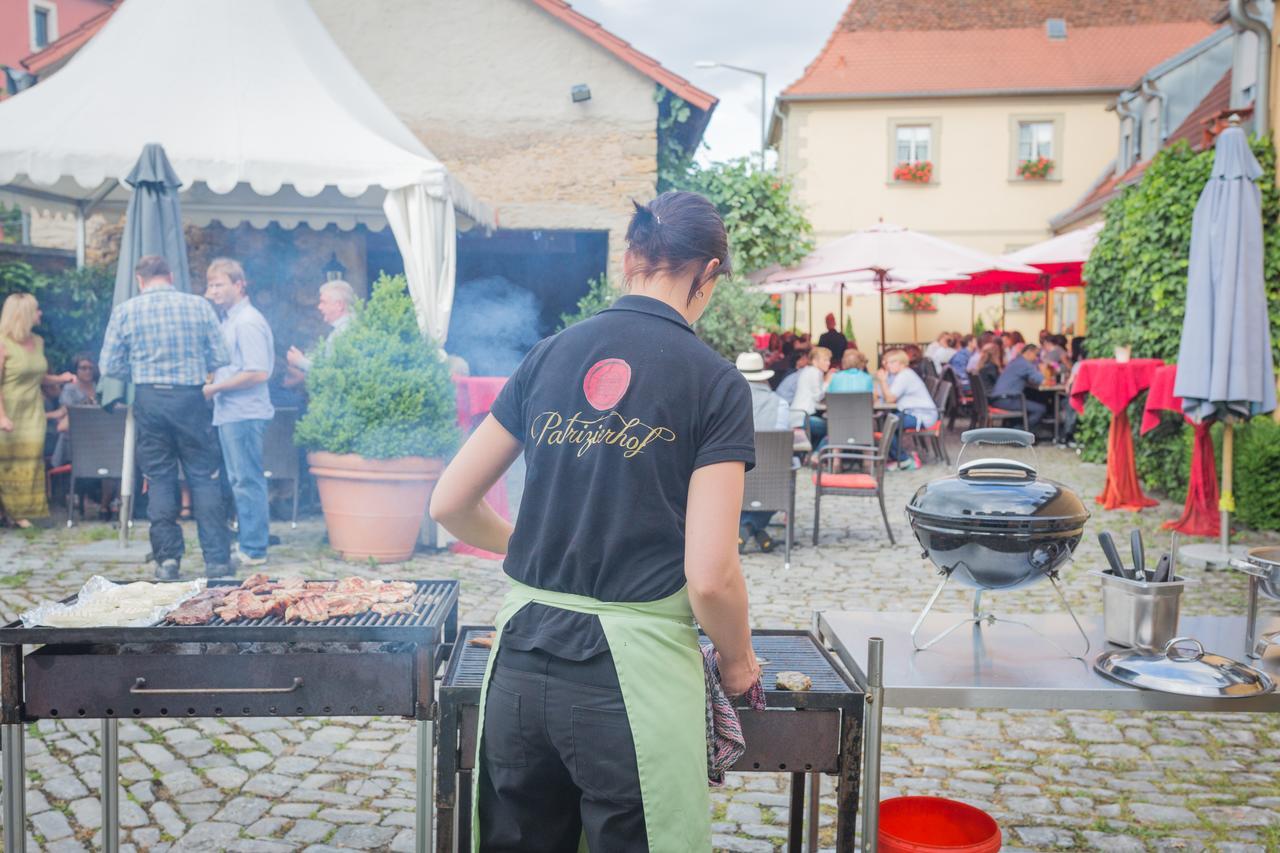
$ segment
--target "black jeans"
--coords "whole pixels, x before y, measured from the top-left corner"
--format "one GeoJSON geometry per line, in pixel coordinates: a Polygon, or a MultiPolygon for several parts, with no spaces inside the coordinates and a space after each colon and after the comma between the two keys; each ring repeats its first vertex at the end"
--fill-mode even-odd
{"type": "Polygon", "coordinates": [[[487,694],[479,784],[480,849],[488,853],[574,853],[584,832],[591,851],[647,851],[647,839],[634,744],[611,654],[603,653],[585,661],[570,661],[541,652],[500,649],[487,694]]]}
{"type": "Polygon", "coordinates": [[[211,422],[211,413],[199,386],[172,386],[138,385],[135,396],[136,444],[139,466],[148,483],[148,514],[153,558],[159,563],[168,560],[180,560],[184,553],[183,534],[177,521],[180,510],[179,463],[189,488],[201,547],[206,565],[226,565],[230,560],[230,541],[225,505],[217,477],[221,463],[220,447],[211,422]]]}

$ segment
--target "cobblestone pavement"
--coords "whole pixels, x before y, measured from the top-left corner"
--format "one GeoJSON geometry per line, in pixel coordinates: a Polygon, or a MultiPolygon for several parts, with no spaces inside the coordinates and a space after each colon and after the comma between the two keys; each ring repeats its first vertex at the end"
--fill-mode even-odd
{"type": "MultiPolygon", "coordinates": [[[[1002,825],[1007,850],[1280,850],[1280,729],[1274,720],[1243,714],[1215,715],[922,710],[886,713],[883,797],[907,793],[941,794],[987,809],[1002,825]]],[[[411,724],[398,719],[261,719],[120,721],[122,850],[412,850],[414,745],[411,724]]],[[[802,481],[798,502],[799,541],[790,573],[783,573],[781,554],[749,553],[744,559],[756,627],[808,627],[813,609],[919,610],[935,577],[910,535],[901,509],[916,486],[944,472],[935,464],[923,470],[888,474],[890,516],[900,543],[890,548],[872,501],[844,499],[826,501],[820,546],[811,548],[812,489],[802,481]]],[[[43,721],[28,727],[28,843],[31,850],[66,851],[93,849],[100,844],[99,765],[96,721],[43,721]]],[[[147,567],[80,564],[68,553],[74,545],[113,535],[104,524],[31,532],[5,531],[0,539],[0,610],[7,620],[36,602],[69,594],[94,572],[124,579],[147,578],[147,567]]],[[[320,547],[322,525],[313,519],[294,530],[274,524],[285,543],[272,551],[272,571],[318,577],[354,571],[394,577],[456,577],[462,580],[462,621],[490,621],[503,587],[499,564],[450,554],[420,556],[405,564],[376,569],[342,564],[320,547]]],[[[714,792],[716,848],[731,851],[781,850],[787,814],[786,777],[754,774],[732,776],[727,786],[714,792]]],[[[1179,509],[1166,503],[1137,515],[1096,510],[1074,564],[1064,572],[1068,597],[1085,614],[1101,609],[1095,581],[1086,574],[1103,564],[1093,533],[1142,525],[1152,543],[1167,541],[1157,527],[1179,509]]],[[[1241,613],[1246,586],[1236,573],[1213,573],[1188,590],[1183,611],[1200,615],[1241,613]]],[[[1100,491],[1105,472],[1064,450],[1038,450],[1045,474],[1073,486],[1086,499],[1100,491]]],[[[1047,584],[1002,596],[1002,610],[1057,611],[1047,584]]],[[[823,844],[833,844],[834,802],[823,804],[823,844]]],[[[941,606],[965,610],[965,596],[949,591],[941,606]]]]}

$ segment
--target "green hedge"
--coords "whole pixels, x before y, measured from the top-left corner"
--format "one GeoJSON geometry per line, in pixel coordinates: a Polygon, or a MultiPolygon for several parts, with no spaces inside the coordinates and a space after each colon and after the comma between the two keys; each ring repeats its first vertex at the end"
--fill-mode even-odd
{"type": "MultiPolygon", "coordinates": [[[[1195,152],[1183,141],[1158,154],[1138,184],[1107,205],[1105,225],[1084,273],[1088,284],[1088,348],[1093,357],[1107,357],[1117,345],[1131,345],[1135,355],[1177,361],[1185,304],[1187,267],[1194,208],[1212,167],[1214,151],[1195,152]]],[[[1237,523],[1257,529],[1280,530],[1280,428],[1264,417],[1237,426],[1235,452],[1237,523]]],[[[1145,395],[1140,395],[1128,408],[1134,431],[1136,467],[1145,488],[1179,502],[1185,500],[1193,434],[1175,415],[1168,415],[1161,427],[1145,436],[1138,436],[1145,395]]],[[[1264,264],[1274,355],[1280,364],[1280,228],[1266,227],[1264,264]]],[[[1078,424],[1075,438],[1086,461],[1105,463],[1109,412],[1091,397],[1078,424]]],[[[1261,182],[1264,223],[1280,221],[1280,194],[1276,187],[1276,154],[1269,138],[1250,142],[1265,172],[1261,182]]],[[[1220,456],[1220,425],[1214,428],[1215,450],[1220,456]]]]}
{"type": "Polygon", "coordinates": [[[34,293],[42,309],[43,319],[35,331],[44,338],[46,356],[52,373],[73,369],[71,362],[74,355],[82,351],[92,353],[96,362],[110,314],[114,288],[114,271],[104,267],[88,267],[81,269],[69,269],[55,275],[42,275],[24,262],[0,264],[0,303],[13,292],[34,293]]]}

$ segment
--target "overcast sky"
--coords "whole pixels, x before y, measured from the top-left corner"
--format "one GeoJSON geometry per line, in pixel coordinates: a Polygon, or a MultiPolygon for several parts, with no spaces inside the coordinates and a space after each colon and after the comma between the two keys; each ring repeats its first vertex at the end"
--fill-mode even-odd
{"type": "Polygon", "coordinates": [[[796,80],[822,47],[849,0],[615,0],[570,0],[573,7],[720,100],[704,138],[708,148],[699,156],[703,161],[728,159],[758,152],[760,144],[760,98],[758,77],[724,69],[699,69],[694,64],[700,60],[720,61],[766,72],[769,106],[780,90],[796,80]]]}

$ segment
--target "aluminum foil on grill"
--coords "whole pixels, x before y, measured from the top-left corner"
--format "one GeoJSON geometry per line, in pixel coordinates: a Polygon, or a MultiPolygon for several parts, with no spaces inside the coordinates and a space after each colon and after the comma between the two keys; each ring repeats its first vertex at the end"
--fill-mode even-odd
{"type": "Polygon", "coordinates": [[[116,584],[101,576],[94,575],[81,589],[72,602],[46,602],[21,614],[21,620],[25,628],[41,626],[61,628],[116,627],[145,627],[156,624],[183,602],[202,591],[206,584],[205,579],[176,583],[137,582],[124,584],[116,584]]]}

